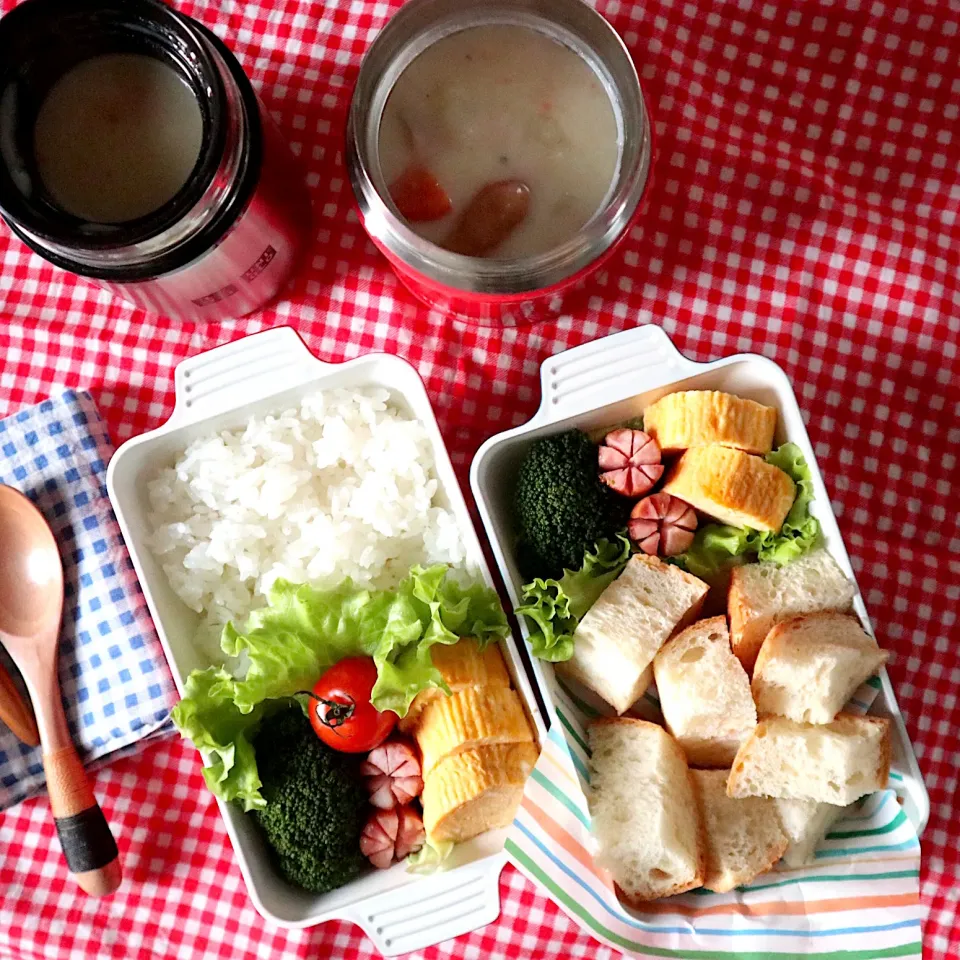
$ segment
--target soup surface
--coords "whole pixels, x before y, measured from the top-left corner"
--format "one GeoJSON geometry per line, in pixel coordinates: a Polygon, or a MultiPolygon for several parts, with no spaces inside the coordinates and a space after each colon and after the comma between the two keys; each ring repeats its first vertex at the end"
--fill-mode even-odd
{"type": "Polygon", "coordinates": [[[512,24],[473,27],[443,38],[418,56],[400,76],[385,105],[379,138],[381,168],[399,208],[417,233],[440,246],[459,247],[451,238],[463,228],[462,215],[489,209],[490,185],[503,183],[508,199],[516,196],[516,183],[529,189],[525,212],[499,217],[506,222],[502,241],[483,253],[492,257],[516,257],[542,253],[569,239],[602,205],[617,171],[619,152],[617,122],[608,94],[594,71],[576,52],[534,30],[512,24]],[[434,184],[450,203],[436,202],[435,190],[419,204],[408,204],[411,185],[422,190],[434,184]]]}
{"type": "Polygon", "coordinates": [[[124,222],[148,215],[170,201],[186,183],[199,157],[203,131],[202,114],[193,92],[171,67],[149,56],[134,54],[105,54],[80,62],[53,85],[42,103],[34,128],[34,150],[40,176],[52,199],[65,211],[88,221],[102,223],[124,222]]]}

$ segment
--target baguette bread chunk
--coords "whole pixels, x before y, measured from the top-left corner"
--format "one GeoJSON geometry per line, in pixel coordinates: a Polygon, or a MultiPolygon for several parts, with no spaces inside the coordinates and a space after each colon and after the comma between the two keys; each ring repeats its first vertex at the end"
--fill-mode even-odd
{"type": "Polygon", "coordinates": [[[679,745],[659,725],[632,718],[604,718],[593,722],[589,729],[591,752],[591,783],[588,798],[594,835],[599,844],[597,863],[612,873],[622,899],[630,905],[677,894],[702,885],[705,868],[705,848],[700,812],[691,775],[679,745]]]}
{"type": "Polygon", "coordinates": [[[557,668],[594,691],[622,715],[645,691],[651,681],[653,658],[675,629],[695,620],[709,587],[697,578],[652,556],[639,554],[631,558],[621,576],[610,584],[580,622],[574,634],[574,649],[570,660],[557,664],[557,668]]]}
{"type": "Polygon", "coordinates": [[[423,778],[427,778],[435,767],[447,757],[474,748],[496,744],[533,743],[533,735],[520,698],[516,691],[503,687],[484,686],[466,688],[449,696],[439,697],[427,706],[416,729],[416,739],[421,751],[423,778]]]}
{"type": "Polygon", "coordinates": [[[725,618],[721,616],[697,622],[667,642],[654,658],[654,674],[662,712],[668,729],[683,749],[690,764],[696,766],[729,768],[740,746],[756,726],[757,714],[751,694],[750,682],[743,668],[732,652],[725,618]]]}
{"type": "Polygon", "coordinates": [[[889,719],[841,714],[827,725],[809,725],[778,717],[760,720],[755,730],[740,749],[734,761],[728,781],[728,796],[736,798],[755,796],[812,800],[845,806],[860,797],[884,788],[889,774],[891,748],[889,719]]]}
{"type": "MultiPolygon", "coordinates": [[[[435,644],[430,651],[433,664],[449,687],[451,694],[472,686],[485,686],[510,687],[510,677],[498,643],[489,643],[482,653],[477,642],[474,638],[463,638],[453,644],[435,644]]],[[[401,732],[412,733],[426,707],[435,700],[446,695],[440,688],[432,687],[420,692],[411,703],[407,713],[397,724],[401,732]]]]}
{"type": "Polygon", "coordinates": [[[484,746],[463,751],[441,761],[426,778],[421,798],[424,825],[428,842],[462,842],[488,830],[509,825],[513,820],[522,797],[525,783],[537,760],[538,748],[533,742],[484,746]]]}
{"type": "Polygon", "coordinates": [[[694,446],[717,443],[755,454],[766,454],[771,450],[777,422],[777,410],[754,401],[717,391],[683,391],[666,395],[644,411],[644,430],[656,440],[664,454],[677,453],[694,446]]]}
{"type": "Polygon", "coordinates": [[[776,803],[781,822],[790,840],[789,845],[783,855],[783,860],[788,866],[799,867],[812,861],[816,848],[831,826],[838,820],[845,810],[844,806],[807,800],[787,799],[776,799],[776,803]]]}
{"type": "Polygon", "coordinates": [[[801,615],[824,611],[845,611],[850,608],[855,594],[855,587],[826,549],[818,548],[783,566],[773,563],[751,563],[735,568],[731,578],[728,603],[732,649],[748,672],[752,670],[758,653],[768,632],[777,622],[801,615]]]}
{"type": "Polygon", "coordinates": [[[752,797],[732,800],[726,794],[727,770],[692,770],[692,775],[696,786],[703,819],[706,845],[706,870],[703,887],[714,892],[723,893],[750,882],[757,876],[771,869],[787,850],[790,840],[778,816],[777,801],[768,798],[752,797]]]}
{"type": "Polygon", "coordinates": [[[873,637],[864,631],[856,617],[836,613],[817,613],[780,622],[770,630],[759,652],[753,672],[752,690],[759,715],[780,715],[799,722],[822,724],[833,720],[860,685],[877,671],[887,658],[873,637]]]}
{"type": "Polygon", "coordinates": [[[793,480],[783,471],[760,458],[736,449],[714,443],[688,449],[670,470],[662,490],[679,498],[700,511],[724,523],[766,531],[778,531],[794,501],[796,490],[793,480]]]}

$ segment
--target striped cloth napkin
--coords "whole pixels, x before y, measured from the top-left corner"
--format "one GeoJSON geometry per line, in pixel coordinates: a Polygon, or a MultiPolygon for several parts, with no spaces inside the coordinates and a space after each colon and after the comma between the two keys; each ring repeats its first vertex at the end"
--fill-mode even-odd
{"type": "MultiPolygon", "coordinates": [[[[643,911],[627,911],[618,901],[610,875],[596,867],[585,789],[590,781],[586,724],[597,713],[554,677],[551,683],[555,712],[550,731],[506,843],[508,858],[574,920],[596,938],[614,948],[643,958],[682,958],[686,960],[724,960],[747,956],[754,960],[783,960],[800,956],[870,960],[882,957],[920,957],[922,909],[919,900],[920,847],[915,829],[902,810],[893,789],[875,793],[849,808],[818,847],[814,862],[800,869],[783,865],[726,895],[699,890],[647,904],[643,911]]],[[[865,712],[879,692],[878,677],[861,686],[846,710],[865,712]]],[[[652,694],[640,710],[650,719],[658,719],[658,703],[652,694]]],[[[893,771],[890,785],[900,776],[893,771]]]]}
{"type": "MultiPolygon", "coordinates": [[[[169,714],[175,695],[171,677],[109,500],[104,482],[106,465],[114,449],[90,394],[71,390],[0,421],[0,482],[26,493],[46,517],[60,546],[65,582],[65,603],[60,645],[59,678],[70,731],[84,761],[91,762],[150,737],[170,732],[169,714]]],[[[0,810],[10,806],[40,790],[45,783],[39,748],[25,747],[0,721],[0,810]]],[[[20,678],[0,645],[0,659],[17,682],[20,678]]]]}

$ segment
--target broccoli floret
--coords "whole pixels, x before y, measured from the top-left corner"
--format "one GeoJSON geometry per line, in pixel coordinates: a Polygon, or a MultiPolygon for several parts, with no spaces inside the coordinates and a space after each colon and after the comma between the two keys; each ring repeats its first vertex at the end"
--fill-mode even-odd
{"type": "Polygon", "coordinates": [[[263,723],[253,743],[266,807],[253,813],[273,851],[280,873],[291,883],[315,893],[323,893],[341,886],[358,876],[365,862],[359,847],[366,797],[358,772],[359,759],[333,750],[319,740],[299,707],[292,707],[268,717],[263,723]]]}
{"type": "Polygon", "coordinates": [[[602,538],[612,538],[625,527],[631,504],[614,493],[599,480],[597,445],[578,429],[539,439],[530,448],[520,466],[515,492],[515,506],[519,536],[518,553],[522,573],[528,580],[537,577],[560,577],[564,568],[577,569],[582,565],[585,551],[602,538]]]}

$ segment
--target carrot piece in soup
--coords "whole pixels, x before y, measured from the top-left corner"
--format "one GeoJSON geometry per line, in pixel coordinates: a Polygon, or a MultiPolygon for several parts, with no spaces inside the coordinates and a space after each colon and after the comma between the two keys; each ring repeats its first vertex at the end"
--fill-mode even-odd
{"type": "Polygon", "coordinates": [[[423,166],[410,166],[389,186],[389,193],[401,215],[410,222],[421,222],[438,220],[448,214],[452,207],[449,196],[432,173],[423,166]]]}

